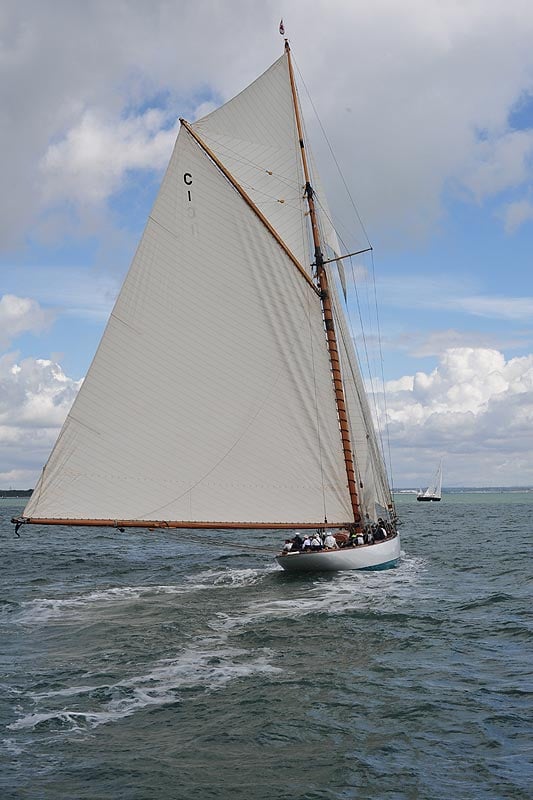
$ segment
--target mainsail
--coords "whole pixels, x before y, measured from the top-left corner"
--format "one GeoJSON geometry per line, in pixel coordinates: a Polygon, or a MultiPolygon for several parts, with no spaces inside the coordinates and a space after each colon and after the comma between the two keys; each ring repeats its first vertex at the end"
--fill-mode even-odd
{"type": "MultiPolygon", "coordinates": [[[[299,139],[291,90],[287,50],[263,75],[231,101],[191,126],[183,125],[143,235],[90,368],[23,516],[29,521],[78,524],[163,523],[171,526],[230,527],[343,525],[354,521],[327,348],[319,293],[313,283],[299,139]]],[[[334,313],[339,322],[339,348],[362,512],[375,520],[378,506],[390,506],[390,496],[353,347],[331,277],[334,313]]]]}

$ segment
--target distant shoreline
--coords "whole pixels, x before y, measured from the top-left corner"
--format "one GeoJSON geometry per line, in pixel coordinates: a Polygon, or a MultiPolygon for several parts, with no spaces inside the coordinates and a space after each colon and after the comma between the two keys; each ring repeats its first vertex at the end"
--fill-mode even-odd
{"type": "MultiPolygon", "coordinates": [[[[442,494],[484,493],[506,493],[529,492],[533,492],[533,487],[529,486],[518,487],[514,486],[515,487],[454,487],[442,488],[442,494]]],[[[421,489],[407,488],[395,488],[393,491],[394,494],[418,494],[421,489]]]]}
{"type": "MultiPolygon", "coordinates": [[[[475,493],[492,493],[499,492],[503,493],[522,492],[533,492],[533,486],[528,486],[518,487],[451,487],[442,489],[442,494],[475,493]]],[[[29,497],[33,493],[33,489],[12,489],[4,490],[0,489],[0,498],[18,498],[29,497]]],[[[418,494],[421,489],[409,488],[394,488],[393,494],[418,494]]]]}

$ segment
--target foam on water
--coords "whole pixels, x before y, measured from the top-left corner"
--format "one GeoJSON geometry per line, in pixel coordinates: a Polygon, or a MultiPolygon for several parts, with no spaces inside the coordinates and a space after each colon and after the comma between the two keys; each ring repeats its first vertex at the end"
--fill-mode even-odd
{"type": "MultiPolygon", "coordinates": [[[[216,622],[213,627],[229,631],[239,627],[246,627],[257,621],[272,618],[297,618],[318,613],[340,614],[351,612],[355,609],[374,608],[388,604],[394,597],[396,605],[418,580],[425,567],[424,560],[415,558],[404,558],[399,568],[377,573],[360,571],[340,572],[329,577],[316,579],[302,584],[300,595],[292,594],[290,598],[284,599],[266,600],[262,598],[250,601],[245,610],[241,610],[237,615],[230,615],[222,611],[218,613],[216,622]]],[[[294,580],[291,575],[287,580],[294,580]]]]}
{"type": "Polygon", "coordinates": [[[211,569],[186,578],[187,582],[191,584],[193,589],[204,589],[210,587],[230,586],[233,587],[246,587],[261,583],[265,578],[271,574],[280,571],[275,565],[267,569],[242,569],[231,568],[221,569],[211,569]]]}
{"type": "Polygon", "coordinates": [[[269,574],[278,571],[274,566],[270,569],[239,569],[207,570],[193,576],[187,576],[183,584],[165,585],[118,586],[69,597],[53,598],[41,598],[21,603],[19,607],[12,603],[4,606],[0,622],[13,622],[13,614],[16,613],[16,621],[26,624],[41,624],[63,618],[73,618],[83,614],[90,608],[98,604],[104,605],[136,601],[140,599],[160,595],[180,595],[213,588],[226,587],[245,587],[260,583],[269,574]]]}
{"type": "MultiPolygon", "coordinates": [[[[20,604],[17,621],[26,624],[41,624],[60,618],[72,618],[82,615],[89,609],[98,604],[104,605],[136,601],[142,598],[154,597],[158,595],[180,595],[194,591],[199,587],[188,585],[151,585],[146,586],[134,586],[114,587],[85,594],[62,598],[41,598],[20,604]]],[[[3,621],[9,621],[6,616],[3,621]]]]}
{"type": "Polygon", "coordinates": [[[112,684],[75,686],[43,693],[30,693],[29,697],[38,706],[45,705],[47,701],[61,697],[77,697],[80,704],[94,699],[95,694],[105,698],[102,709],[79,710],[75,708],[45,709],[22,715],[18,720],[7,726],[11,730],[32,729],[51,723],[73,730],[89,727],[94,727],[123,718],[151,706],[161,706],[180,702],[180,690],[199,689],[208,692],[216,691],[231,681],[244,678],[257,673],[274,674],[282,671],[268,663],[268,653],[264,652],[251,658],[246,650],[225,646],[220,637],[211,637],[185,650],[176,657],[159,661],[145,674],[129,677],[112,684]]]}

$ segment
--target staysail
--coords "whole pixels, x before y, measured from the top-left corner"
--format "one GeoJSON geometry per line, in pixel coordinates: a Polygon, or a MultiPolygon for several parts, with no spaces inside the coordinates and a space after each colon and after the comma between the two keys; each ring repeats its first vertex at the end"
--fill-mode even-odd
{"type": "MultiPolygon", "coordinates": [[[[183,126],[142,238],[93,361],[23,516],[30,521],[108,524],[115,520],[143,524],[160,521],[173,526],[227,527],[343,525],[353,518],[319,294],[313,284],[299,137],[296,127],[289,75],[287,51],[264,74],[234,99],[190,127],[183,126]],[[247,204],[238,184],[252,201],[247,204]]],[[[376,504],[389,505],[372,424],[348,330],[332,281],[334,315],[340,319],[340,351],[357,472],[362,488],[360,509],[374,519],[376,504]]]]}

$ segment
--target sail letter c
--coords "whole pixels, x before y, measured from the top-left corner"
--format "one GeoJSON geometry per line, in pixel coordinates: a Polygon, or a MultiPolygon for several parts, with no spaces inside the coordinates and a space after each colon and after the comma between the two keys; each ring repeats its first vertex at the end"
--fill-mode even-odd
{"type": "Polygon", "coordinates": [[[189,173],[184,173],[183,178],[185,184],[187,185],[191,185],[192,183],[192,175],[189,173]]]}

